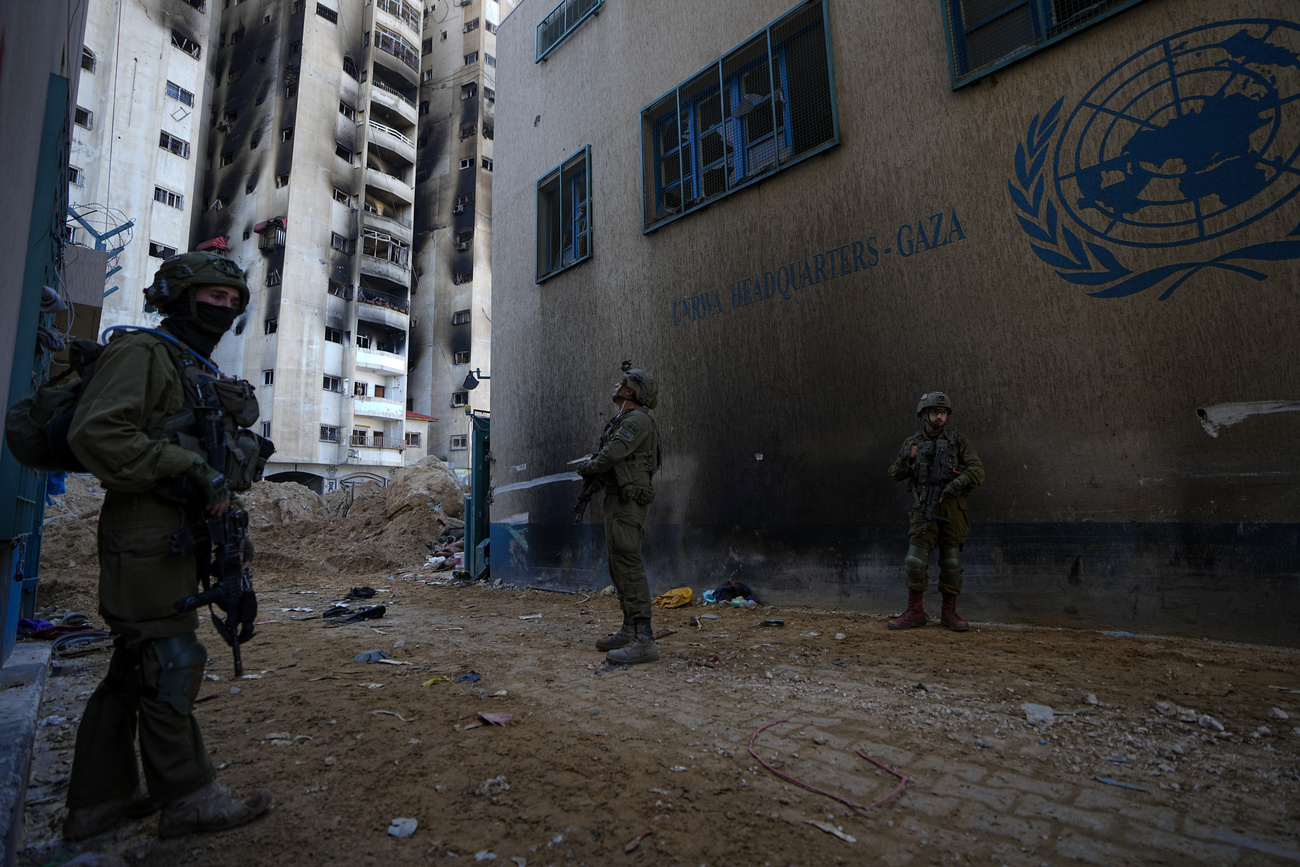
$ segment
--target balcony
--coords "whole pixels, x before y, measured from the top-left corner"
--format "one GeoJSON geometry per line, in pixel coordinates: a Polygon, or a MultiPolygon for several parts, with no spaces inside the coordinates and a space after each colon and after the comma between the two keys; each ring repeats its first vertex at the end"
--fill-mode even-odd
{"type": "Polygon", "coordinates": [[[393,87],[383,82],[376,77],[371,94],[372,105],[381,105],[388,109],[407,122],[413,125],[417,123],[418,115],[418,108],[416,103],[393,87]]]}
{"type": "Polygon", "coordinates": [[[380,64],[386,69],[396,73],[404,80],[418,85],[420,63],[418,50],[407,40],[382,25],[377,24],[374,35],[374,46],[378,49],[373,55],[375,63],[380,64]]]}
{"type": "MultiPolygon", "coordinates": [[[[356,397],[354,403],[354,415],[397,421],[405,420],[405,402],[373,397],[356,397]]],[[[391,440],[395,445],[398,440],[391,440]]]]}
{"type": "Polygon", "coordinates": [[[377,145],[396,155],[409,164],[414,163],[416,150],[414,141],[397,130],[373,120],[368,120],[369,138],[372,145],[377,145]]]}
{"type": "Polygon", "coordinates": [[[386,200],[384,196],[391,196],[409,205],[414,203],[414,192],[413,187],[400,177],[396,177],[388,174],[381,169],[368,167],[365,176],[365,181],[367,188],[367,193],[374,196],[382,201],[386,200]]]}
{"type": "Polygon", "coordinates": [[[359,311],[359,315],[369,321],[375,322],[396,330],[405,331],[409,324],[409,301],[393,294],[380,291],[363,285],[358,291],[358,301],[366,306],[359,311]]]}
{"type": "Polygon", "coordinates": [[[389,26],[397,25],[405,28],[413,38],[419,39],[421,18],[417,8],[410,3],[403,0],[377,0],[376,8],[387,15],[387,20],[379,19],[389,26]]]}
{"type": "Polygon", "coordinates": [[[407,372],[407,361],[404,354],[395,353],[374,348],[367,348],[357,347],[355,365],[359,369],[367,370],[391,376],[404,376],[407,372]]]}
{"type": "Polygon", "coordinates": [[[412,223],[410,217],[404,217],[374,209],[367,203],[364,207],[364,227],[384,232],[409,243],[412,233],[412,223]]]}

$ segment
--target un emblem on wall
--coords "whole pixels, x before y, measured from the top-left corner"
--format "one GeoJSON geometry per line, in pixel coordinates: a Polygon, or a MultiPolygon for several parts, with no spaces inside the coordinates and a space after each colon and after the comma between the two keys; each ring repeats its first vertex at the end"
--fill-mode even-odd
{"type": "Polygon", "coordinates": [[[1285,21],[1253,19],[1222,22],[1186,31],[1142,49],[1098,82],[1062,121],[1063,98],[1031,121],[1025,139],[1018,145],[1010,194],[1035,254],[1069,282],[1094,288],[1093,297],[1122,297],[1163,285],[1161,300],[1204,269],[1222,269],[1263,281],[1260,262],[1300,259],[1300,226],[1279,228],[1278,239],[1223,251],[1225,240],[1198,248],[1266,218],[1294,220],[1294,208],[1286,208],[1300,190],[1300,26],[1285,21]],[[1142,258],[1150,262],[1153,248],[1172,248],[1173,261],[1139,272],[1124,265],[1125,248],[1148,248],[1142,258]],[[1197,259],[1196,250],[1212,249],[1217,255],[1197,259]]]}

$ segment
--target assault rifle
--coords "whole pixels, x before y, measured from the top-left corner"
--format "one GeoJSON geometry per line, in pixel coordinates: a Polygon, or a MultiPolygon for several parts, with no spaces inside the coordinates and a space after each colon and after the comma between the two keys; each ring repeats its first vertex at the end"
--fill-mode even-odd
{"type": "MultiPolygon", "coordinates": [[[[233,651],[235,676],[242,676],[243,671],[240,644],[253,638],[256,602],[251,583],[251,571],[243,566],[248,523],[247,511],[229,508],[221,515],[205,514],[204,519],[171,534],[169,540],[173,554],[183,555],[208,548],[209,565],[202,575],[203,592],[175,602],[174,607],[180,613],[192,611],[203,605],[215,604],[227,614],[224,621],[213,611],[211,615],[214,626],[233,651]],[[215,585],[210,580],[209,575],[216,577],[215,585]]],[[[220,471],[226,467],[225,415],[216,392],[209,381],[200,377],[197,385],[198,405],[193,408],[209,464],[220,471]]]]}
{"type": "Polygon", "coordinates": [[[584,487],[574,508],[575,515],[573,523],[578,524],[582,522],[585,512],[593,495],[602,487],[602,483],[598,480],[598,476],[585,479],[584,487]]]}
{"type": "Polygon", "coordinates": [[[914,480],[917,506],[927,522],[934,521],[946,523],[949,519],[936,517],[936,510],[942,497],[943,488],[960,475],[960,471],[956,466],[956,455],[946,439],[936,438],[921,445],[918,451],[914,480]]]}

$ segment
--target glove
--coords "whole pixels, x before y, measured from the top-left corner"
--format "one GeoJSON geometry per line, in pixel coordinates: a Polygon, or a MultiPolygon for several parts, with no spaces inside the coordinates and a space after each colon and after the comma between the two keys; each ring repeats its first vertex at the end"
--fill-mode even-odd
{"type": "Polygon", "coordinates": [[[239,624],[238,640],[241,644],[252,638],[258,609],[256,596],[250,582],[241,593],[234,612],[231,612],[231,621],[239,624]]]}
{"type": "Polygon", "coordinates": [[[586,479],[599,475],[599,471],[593,467],[593,460],[589,459],[578,467],[577,471],[579,475],[586,479]]]}
{"type": "Polygon", "coordinates": [[[258,608],[256,596],[249,578],[249,573],[245,572],[242,577],[243,588],[235,599],[233,605],[225,598],[217,600],[216,604],[226,616],[224,620],[213,614],[213,624],[227,644],[233,645],[236,639],[242,644],[253,637],[258,608]]]}
{"type": "Polygon", "coordinates": [[[207,505],[212,505],[229,499],[233,494],[232,487],[224,475],[213,468],[200,457],[196,456],[194,461],[184,474],[189,480],[207,505]]]}
{"type": "Polygon", "coordinates": [[[945,485],[942,491],[942,498],[954,498],[961,495],[964,491],[964,486],[960,477],[945,485]]]}

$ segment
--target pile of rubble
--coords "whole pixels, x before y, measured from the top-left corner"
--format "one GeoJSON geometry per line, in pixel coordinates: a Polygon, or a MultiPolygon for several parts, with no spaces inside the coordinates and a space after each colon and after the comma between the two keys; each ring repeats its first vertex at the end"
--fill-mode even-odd
{"type": "MultiPolygon", "coordinates": [[[[435,457],[428,457],[397,472],[386,487],[373,482],[346,488],[322,496],[297,483],[262,481],[240,496],[250,516],[250,535],[256,550],[254,568],[260,581],[273,583],[278,576],[307,572],[359,574],[429,568],[431,549],[445,557],[436,567],[453,569],[455,546],[463,545],[464,488],[449,467],[435,457]]],[[[64,494],[54,497],[46,510],[41,559],[40,606],[55,603],[82,611],[94,611],[97,575],[96,526],[105,491],[91,475],[69,475],[64,494]]]]}

